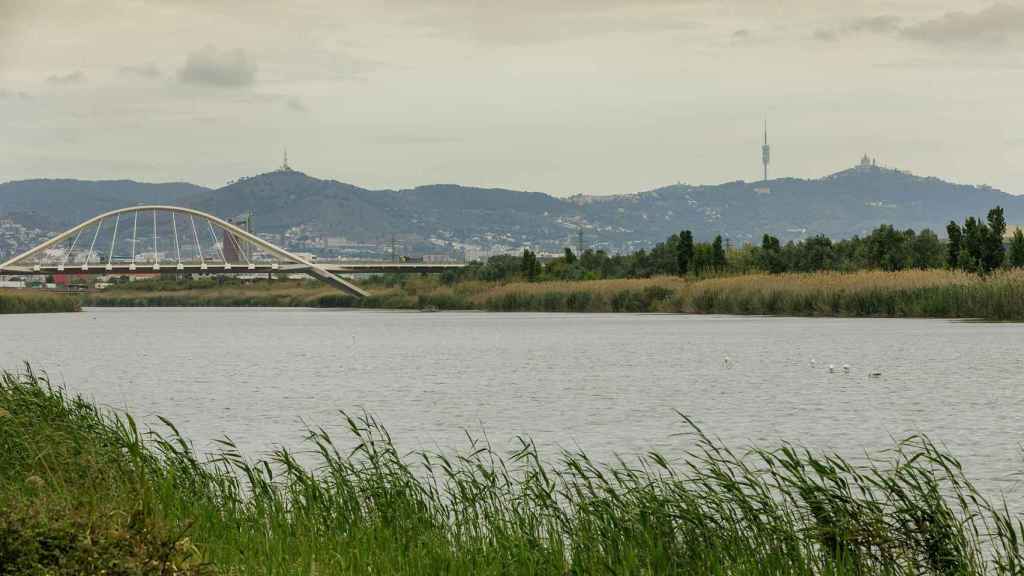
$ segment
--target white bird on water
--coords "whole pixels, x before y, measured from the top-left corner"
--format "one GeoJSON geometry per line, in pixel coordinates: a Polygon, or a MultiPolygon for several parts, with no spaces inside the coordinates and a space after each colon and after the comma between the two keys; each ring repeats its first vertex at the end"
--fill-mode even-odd
{"type": "Polygon", "coordinates": [[[809,363],[812,368],[816,367],[816,361],[814,357],[811,357],[809,363]]]}
{"type": "Polygon", "coordinates": [[[723,364],[726,368],[730,368],[732,364],[732,361],[730,357],[726,354],[724,355],[723,356],[723,364]]]}
{"type": "Polygon", "coordinates": [[[830,373],[834,373],[835,372],[835,368],[834,364],[829,364],[828,368],[828,372],[830,373]]]}
{"type": "Polygon", "coordinates": [[[843,372],[847,374],[851,373],[850,372],[850,367],[849,365],[844,363],[842,367],[843,372]]]}

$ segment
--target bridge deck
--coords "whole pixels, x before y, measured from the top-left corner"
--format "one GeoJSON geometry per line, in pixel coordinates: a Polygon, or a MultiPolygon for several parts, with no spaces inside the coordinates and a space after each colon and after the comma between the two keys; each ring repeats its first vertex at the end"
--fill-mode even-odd
{"type": "MultiPolygon", "coordinates": [[[[301,273],[311,271],[310,267],[297,264],[257,263],[207,263],[203,264],[197,262],[179,263],[171,261],[158,264],[148,263],[122,263],[78,265],[9,266],[0,270],[4,274],[120,274],[166,272],[225,274],[267,273],[301,273]]],[[[464,267],[462,263],[427,263],[317,262],[316,266],[336,274],[383,273],[437,273],[464,267]]]]}

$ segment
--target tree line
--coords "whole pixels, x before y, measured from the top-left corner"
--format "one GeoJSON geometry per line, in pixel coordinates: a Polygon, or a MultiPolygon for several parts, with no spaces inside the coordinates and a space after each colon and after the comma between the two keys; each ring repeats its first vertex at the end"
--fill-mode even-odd
{"type": "Polygon", "coordinates": [[[1007,228],[1002,207],[990,210],[985,220],[969,216],[962,224],[952,220],[946,227],[947,240],[940,239],[932,230],[898,229],[890,225],[881,225],[866,235],[835,241],[822,234],[784,244],[775,236],[764,234],[759,245],[726,247],[720,234],[709,242],[696,242],[691,230],[683,230],[648,250],[641,250],[628,254],[609,254],[602,250],[586,249],[581,255],[566,247],[562,256],[544,261],[528,248],[520,255],[493,256],[484,263],[473,263],[460,270],[446,273],[445,280],[449,282],[464,280],[502,281],[516,279],[533,281],[637,278],[667,275],[700,277],[761,272],[776,274],[791,272],[852,271],[873,269],[889,271],[944,268],[983,274],[1005,267],[1024,267],[1024,231],[1016,230],[1010,239],[1008,251],[1003,240],[1007,228]]]}

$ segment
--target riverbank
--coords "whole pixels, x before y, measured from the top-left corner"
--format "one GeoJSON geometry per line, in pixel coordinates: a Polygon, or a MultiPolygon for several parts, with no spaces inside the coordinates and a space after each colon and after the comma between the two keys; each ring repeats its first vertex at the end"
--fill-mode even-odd
{"type": "Polygon", "coordinates": [[[247,460],[229,443],[209,459],[199,457],[169,423],[159,434],[146,434],[128,416],[115,416],[49,385],[45,378],[32,374],[0,375],[0,556],[10,574],[130,573],[135,574],[733,574],[1017,574],[1024,562],[1021,520],[976,491],[954,458],[923,438],[911,438],[865,465],[854,465],[837,456],[824,457],[793,448],[731,452],[683,421],[695,447],[686,455],[648,454],[605,467],[580,453],[542,456],[526,441],[514,454],[503,456],[477,442],[459,457],[400,450],[370,416],[346,417],[351,436],[335,440],[319,429],[308,433],[313,466],[302,466],[292,452],[277,448],[264,462],[247,460]]]}
{"type": "Polygon", "coordinates": [[[81,307],[80,301],[76,296],[48,293],[39,291],[23,290],[12,290],[0,289],[0,314],[42,313],[59,312],[70,312],[79,311],[81,307]]]}
{"type": "Polygon", "coordinates": [[[1007,271],[985,276],[945,270],[898,271],[894,272],[870,271],[849,273],[763,274],[700,279],[670,277],[562,282],[524,282],[494,283],[474,281],[445,285],[438,278],[416,277],[393,286],[370,285],[371,297],[359,300],[325,287],[298,282],[260,283],[248,285],[213,286],[191,289],[186,285],[149,291],[142,286],[98,292],[85,297],[84,304],[96,306],[285,306],[510,311],[589,312],[657,312],[680,313],[856,317],[974,318],[993,320],[1024,321],[1024,271],[1007,271]]]}

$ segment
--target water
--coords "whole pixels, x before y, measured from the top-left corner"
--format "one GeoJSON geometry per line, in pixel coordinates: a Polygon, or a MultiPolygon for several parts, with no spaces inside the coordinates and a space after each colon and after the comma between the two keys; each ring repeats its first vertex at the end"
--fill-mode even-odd
{"type": "Polygon", "coordinates": [[[211,448],[214,439],[229,435],[246,453],[259,454],[278,444],[299,445],[304,424],[340,428],[339,409],[370,411],[386,424],[403,450],[466,447],[465,431],[487,436],[498,448],[511,449],[517,434],[531,435],[551,455],[557,447],[580,448],[602,459],[657,449],[676,457],[690,444],[676,410],[692,417],[708,432],[735,447],[772,446],[783,440],[853,456],[893,446],[893,439],[922,431],[948,446],[982,487],[1019,494],[1014,476],[1022,467],[1024,392],[1021,388],[1023,325],[900,319],[817,319],[660,315],[436,313],[286,309],[149,309],[90,309],[80,314],[0,316],[0,367],[18,368],[24,360],[89,398],[155,423],[157,414],[170,418],[201,449],[211,448]],[[829,364],[851,366],[850,374],[827,372],[829,364]]]}

